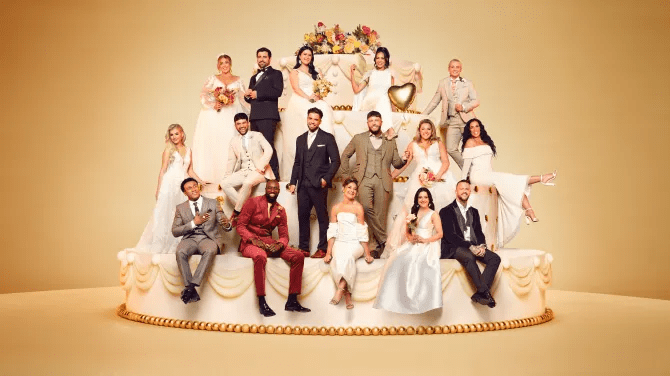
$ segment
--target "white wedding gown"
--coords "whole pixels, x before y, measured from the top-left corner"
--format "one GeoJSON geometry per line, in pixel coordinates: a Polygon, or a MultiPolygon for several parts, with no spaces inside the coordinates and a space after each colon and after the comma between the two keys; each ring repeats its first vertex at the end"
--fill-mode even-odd
{"type": "Polygon", "coordinates": [[[498,172],[493,171],[491,165],[493,153],[489,145],[480,145],[463,150],[464,165],[462,171],[464,179],[469,173],[471,185],[495,186],[498,194],[497,244],[500,248],[513,239],[519,229],[521,220],[525,214],[522,204],[524,193],[529,199],[530,193],[529,176],[498,172]]]}
{"type": "Polygon", "coordinates": [[[157,253],[175,253],[177,245],[181,238],[175,238],[172,234],[171,230],[176,206],[186,200],[185,196],[181,191],[180,187],[182,182],[187,176],[187,171],[191,161],[191,151],[188,147],[184,158],[175,150],[173,154],[173,160],[169,165],[163,176],[156,203],[153,213],[135,249],[139,251],[157,253]]]}
{"type": "MultiPolygon", "coordinates": [[[[407,242],[400,247],[389,259],[381,281],[374,308],[402,314],[418,314],[442,307],[442,287],[440,267],[441,241],[439,240],[429,243],[420,243],[414,244],[407,242]]],[[[435,212],[431,210],[417,221],[416,234],[424,238],[432,237],[434,228],[430,217],[435,212]]]]}
{"type": "MultiPolygon", "coordinates": [[[[282,123],[282,156],[280,176],[284,177],[288,181],[291,176],[296,150],[296,139],[302,134],[308,131],[307,122],[307,111],[313,107],[319,108],[323,112],[323,116],[321,120],[320,129],[325,131],[334,135],[333,128],[333,112],[331,106],[327,104],[324,100],[319,100],[313,103],[307,99],[294,93],[289,100],[282,123]]],[[[314,80],[310,75],[298,70],[298,80],[300,89],[309,96],[314,93],[313,86],[314,80]]]]}
{"type": "Polygon", "coordinates": [[[249,110],[245,107],[243,95],[245,89],[241,78],[227,86],[215,76],[210,76],[205,83],[201,92],[201,99],[202,107],[195,128],[192,145],[193,153],[193,167],[195,172],[202,180],[217,184],[221,181],[225,173],[230,142],[237,133],[234,123],[234,115],[243,112],[248,114],[249,110]],[[216,102],[211,92],[218,87],[226,89],[238,90],[234,103],[223,107],[218,112],[213,108],[216,102]]]}
{"type": "Polygon", "coordinates": [[[388,95],[388,91],[392,84],[392,71],[388,68],[384,70],[374,69],[366,72],[361,80],[368,82],[367,86],[360,92],[354,95],[353,111],[357,111],[368,112],[374,110],[378,111],[382,116],[382,132],[386,132],[389,128],[393,127],[392,110],[391,102],[388,95]]]}
{"type": "Polygon", "coordinates": [[[356,214],[347,212],[341,212],[337,214],[337,223],[330,223],[327,233],[327,238],[335,238],[332,250],[332,259],[330,263],[330,274],[337,286],[342,278],[347,282],[349,292],[353,290],[356,275],[356,267],[355,263],[357,259],[363,256],[364,252],[361,242],[368,242],[368,229],[367,225],[358,223],[356,214]]]}
{"type": "MultiPolygon", "coordinates": [[[[440,170],[442,163],[440,157],[440,151],[438,141],[431,144],[426,151],[415,142],[412,143],[413,158],[413,162],[416,162],[416,166],[406,183],[404,187],[397,191],[396,196],[402,199],[404,194],[403,205],[403,210],[397,214],[395,219],[386,244],[387,250],[382,254],[382,258],[386,258],[406,241],[405,234],[405,219],[411,210],[416,192],[421,186],[419,179],[419,174],[421,174],[424,168],[430,168],[435,174],[440,170]]],[[[452,202],[455,198],[455,188],[457,182],[452,173],[448,171],[443,174],[444,182],[434,182],[432,187],[428,188],[431,193],[435,207],[438,211],[452,202]]]]}

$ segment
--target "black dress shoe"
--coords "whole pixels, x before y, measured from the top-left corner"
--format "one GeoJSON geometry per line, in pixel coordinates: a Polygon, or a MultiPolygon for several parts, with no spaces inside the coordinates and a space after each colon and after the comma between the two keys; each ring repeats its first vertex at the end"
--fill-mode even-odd
{"type": "Polygon", "coordinates": [[[184,288],[181,293],[181,300],[182,300],[184,304],[186,304],[188,303],[190,299],[191,290],[188,285],[187,287],[184,288]]]}
{"type": "Polygon", "coordinates": [[[380,251],[374,250],[370,251],[370,255],[375,259],[380,259],[380,255],[381,256],[379,252],[380,251]]]}
{"type": "Polygon", "coordinates": [[[266,304],[268,303],[261,303],[259,307],[260,314],[266,317],[269,317],[274,316],[277,314],[266,304]]]}
{"type": "Polygon", "coordinates": [[[493,308],[496,306],[496,303],[494,299],[490,293],[491,292],[486,292],[484,295],[485,298],[489,301],[487,305],[488,307],[493,308]]]}
{"type": "Polygon", "coordinates": [[[192,290],[189,298],[188,303],[197,302],[200,300],[200,297],[195,288],[196,287],[192,287],[192,290]]]}
{"type": "Polygon", "coordinates": [[[483,305],[489,305],[490,301],[485,295],[485,293],[476,292],[476,293],[472,295],[471,300],[476,303],[483,305]]]}
{"type": "Polygon", "coordinates": [[[307,313],[305,312],[310,312],[312,311],[308,308],[301,306],[299,302],[297,301],[293,301],[295,302],[287,302],[285,306],[285,310],[288,311],[300,312],[307,313]]]}

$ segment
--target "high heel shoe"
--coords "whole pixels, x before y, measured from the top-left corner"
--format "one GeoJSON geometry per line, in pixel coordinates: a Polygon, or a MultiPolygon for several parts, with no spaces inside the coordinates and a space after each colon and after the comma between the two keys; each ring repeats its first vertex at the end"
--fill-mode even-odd
{"type": "MultiPolygon", "coordinates": [[[[527,214],[525,216],[526,224],[529,225],[530,225],[531,222],[539,222],[539,219],[536,217],[531,217],[527,214]]],[[[524,210],[526,211],[524,212],[528,213],[529,210],[533,210],[532,208],[528,208],[524,210]]]]}
{"type": "MultiPolygon", "coordinates": [[[[339,299],[336,300],[334,297],[330,300],[329,304],[334,305],[338,305],[342,298],[344,294],[342,295],[341,295],[339,299]]],[[[345,291],[345,289],[343,288],[338,288],[338,291],[345,291]]]]}
{"type": "Polygon", "coordinates": [[[354,307],[354,305],[352,301],[351,303],[352,295],[351,297],[351,292],[347,290],[344,294],[345,298],[345,300],[347,300],[350,302],[346,304],[346,309],[353,309],[354,307]]]}
{"type": "Polygon", "coordinates": [[[551,181],[555,180],[557,176],[557,170],[554,170],[553,173],[547,175],[550,175],[549,179],[547,179],[546,183],[543,179],[543,177],[546,175],[541,175],[540,178],[540,183],[546,186],[555,186],[555,183],[551,183],[551,181]]]}

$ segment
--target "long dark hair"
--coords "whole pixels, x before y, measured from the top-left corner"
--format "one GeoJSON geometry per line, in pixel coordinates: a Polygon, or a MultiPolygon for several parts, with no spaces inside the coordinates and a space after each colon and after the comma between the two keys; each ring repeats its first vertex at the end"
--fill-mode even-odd
{"type": "Polygon", "coordinates": [[[493,155],[496,155],[496,147],[493,141],[487,132],[485,128],[483,123],[477,118],[473,118],[467,122],[464,128],[463,137],[462,152],[464,149],[466,143],[472,136],[470,129],[470,124],[476,121],[480,127],[480,138],[492,149],[493,155]]]}
{"type": "Polygon", "coordinates": [[[384,47],[380,47],[376,50],[375,54],[375,58],[378,53],[382,53],[384,55],[385,63],[385,69],[389,67],[390,65],[390,53],[388,49],[384,47]]]}
{"type": "Polygon", "coordinates": [[[312,58],[309,64],[308,65],[308,69],[310,74],[314,80],[318,80],[318,73],[315,68],[314,63],[314,52],[312,48],[310,46],[304,45],[298,51],[296,57],[296,65],[292,68],[295,69],[299,68],[301,64],[302,64],[300,60],[300,56],[305,50],[309,50],[312,54],[312,58]]]}
{"type": "Polygon", "coordinates": [[[419,210],[420,206],[418,203],[419,194],[422,192],[426,192],[428,196],[429,201],[429,205],[428,206],[431,210],[435,210],[435,208],[433,200],[432,195],[428,188],[424,187],[420,187],[416,192],[414,198],[414,203],[411,209],[411,214],[417,215],[419,210]]]}

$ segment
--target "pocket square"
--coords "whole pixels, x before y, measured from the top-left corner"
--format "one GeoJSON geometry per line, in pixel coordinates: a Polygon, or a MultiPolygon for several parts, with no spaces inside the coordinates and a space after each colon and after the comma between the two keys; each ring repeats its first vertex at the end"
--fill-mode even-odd
{"type": "Polygon", "coordinates": [[[324,144],[320,144],[322,145],[317,145],[317,147],[323,147],[327,146],[324,144]]]}

